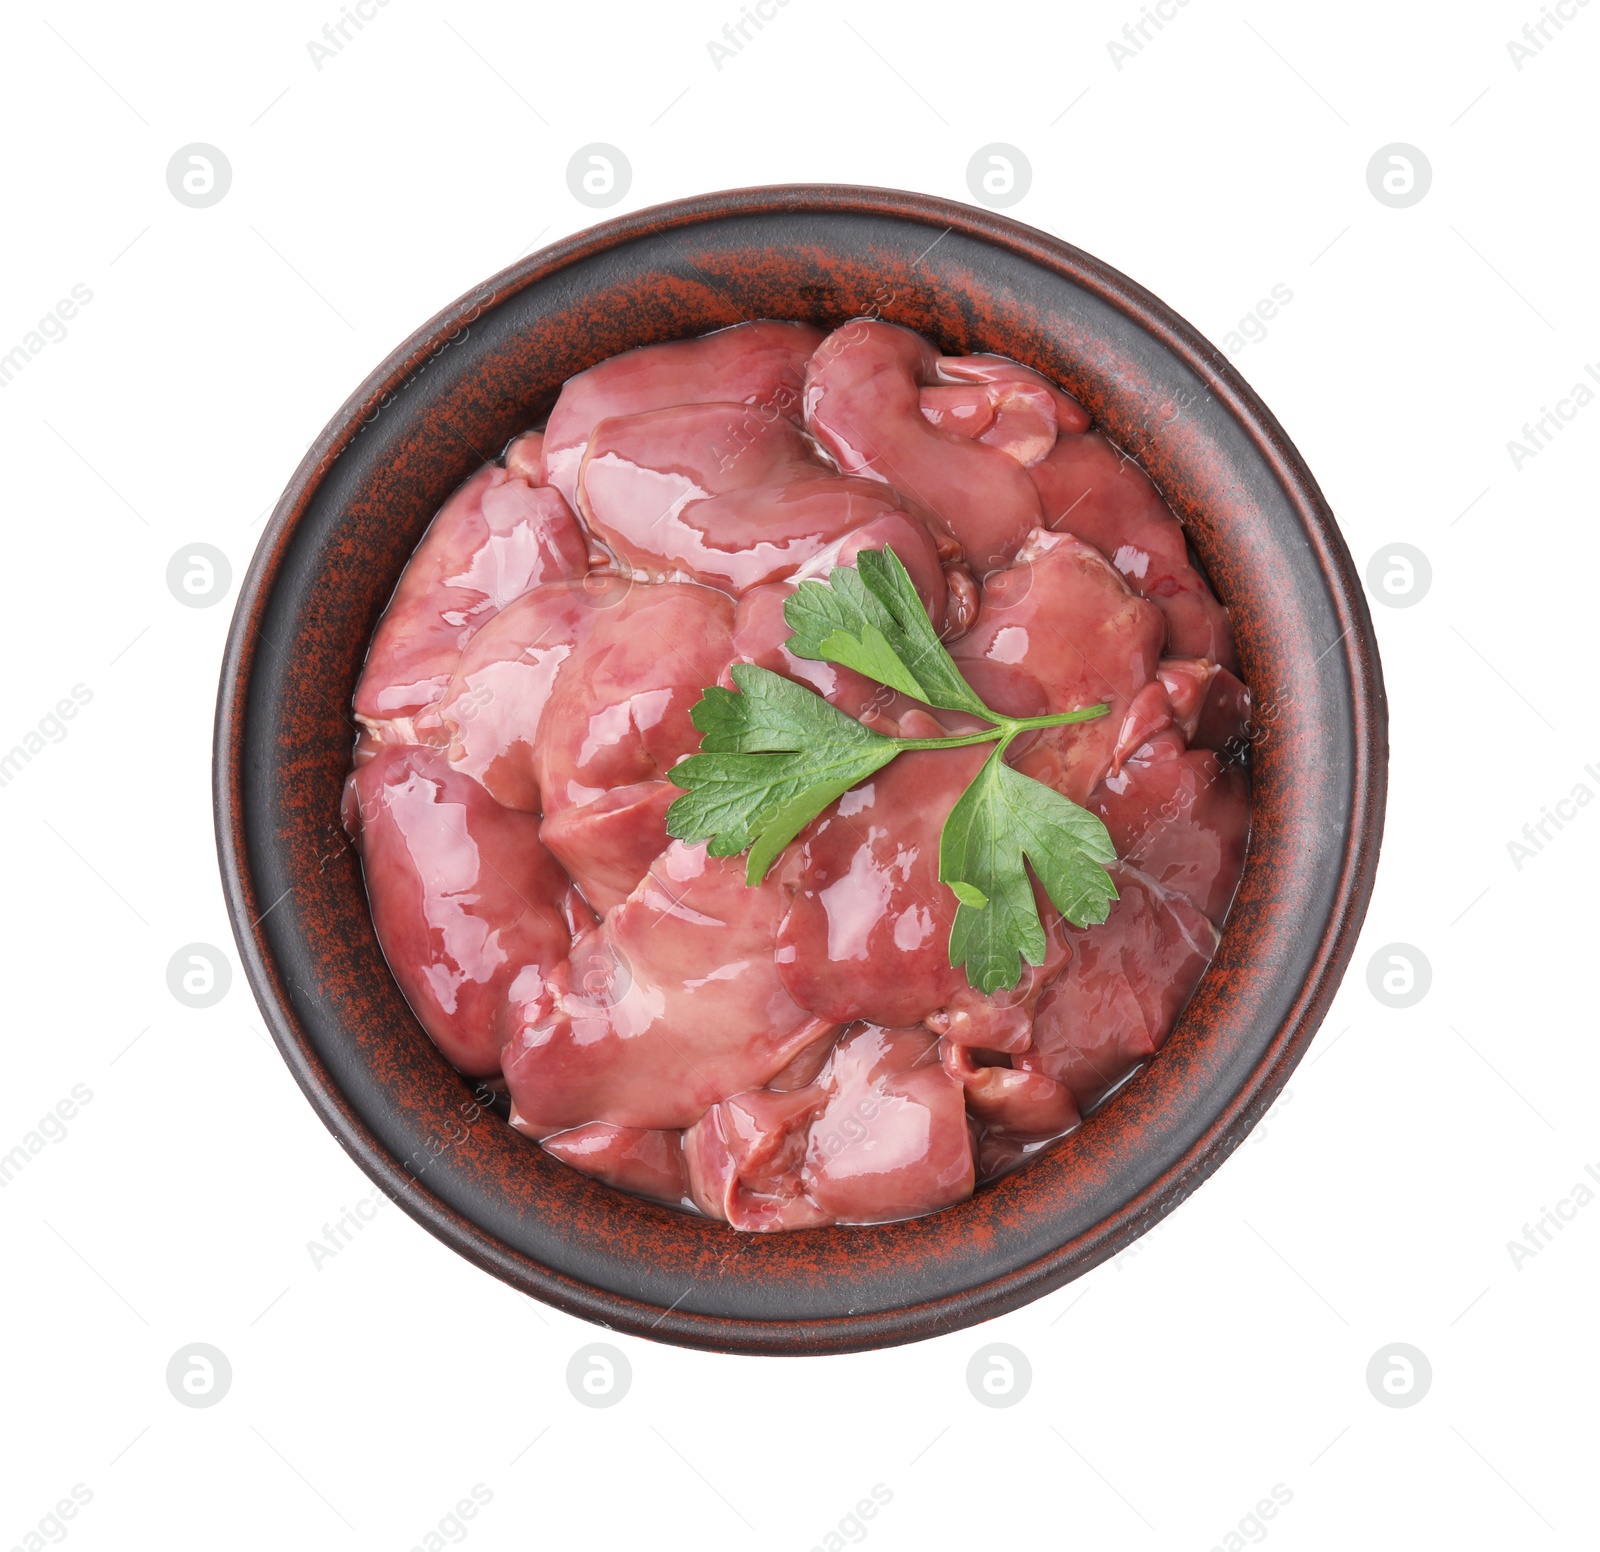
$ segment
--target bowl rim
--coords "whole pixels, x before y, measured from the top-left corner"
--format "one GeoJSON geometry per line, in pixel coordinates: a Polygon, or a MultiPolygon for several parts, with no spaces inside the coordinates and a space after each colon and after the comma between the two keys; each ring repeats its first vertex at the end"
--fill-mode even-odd
{"type": "Polygon", "coordinates": [[[1216,347],[1158,298],[1122,273],[1065,241],[993,212],[921,193],[843,184],[794,184],[730,189],[649,207],[593,225],[520,259],[443,308],[390,352],[348,397],[307,451],[276,504],[241,583],[223,657],[213,734],[214,818],[226,906],[247,979],[282,1055],[314,1109],[359,1167],[410,1216],[477,1266],[569,1313],[640,1336],[721,1351],[809,1354],[852,1351],[939,1334],[1005,1313],[1087,1271],[1124,1247],[1193,1193],[1235,1148],[1281,1091],[1321,1023],[1348,963],[1375,883],[1387,786],[1387,709],[1372,619],[1354,565],[1316,480],[1272,413],[1216,347]],[[290,537],[332,464],[373,412],[478,314],[576,262],[644,236],[721,219],[779,212],[884,216],[960,232],[1060,275],[1122,313],[1193,373],[1231,416],[1297,512],[1335,611],[1351,690],[1350,835],[1308,975],[1260,1059],[1185,1153],[1115,1212],[1031,1262],[960,1291],[886,1310],[819,1319],[751,1319],[668,1310],[583,1282],[515,1251],[434,1194],[406,1170],[349,1102],[293,1015],[258,913],[243,819],[243,731],[259,636],[254,624],[280,577],[290,537]]]}

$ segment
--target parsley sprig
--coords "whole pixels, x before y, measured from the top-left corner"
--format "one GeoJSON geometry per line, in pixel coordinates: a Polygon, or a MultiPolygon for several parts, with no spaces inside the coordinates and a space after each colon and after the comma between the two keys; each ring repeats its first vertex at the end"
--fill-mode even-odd
{"type": "Polygon", "coordinates": [[[1040,717],[1012,718],[991,710],[971,688],[936,634],[907,571],[891,549],[860,552],[853,567],[835,567],[826,582],[803,581],[784,605],[791,654],[845,666],[928,705],[972,716],[988,725],[972,732],[929,738],[893,738],[873,731],[794,680],[748,663],[732,667],[736,690],[708,687],[692,712],[702,749],[673,768],[670,779],[685,792],[668,809],[668,834],[688,842],[707,841],[712,856],[748,855],[746,883],[756,885],[799,832],[831,803],[902,753],[994,743],[994,749],[944,821],[938,874],[959,902],[948,945],[951,966],[965,965],[969,983],[984,994],[1016,985],[1026,962],[1041,965],[1047,946],[1028,865],[1058,910],[1078,927],[1104,922],[1117,891],[1104,865],[1116,860],[1109,834],[1098,817],[1004,762],[1010,743],[1029,730],[1089,721],[1109,712],[1105,703],[1040,717]]]}

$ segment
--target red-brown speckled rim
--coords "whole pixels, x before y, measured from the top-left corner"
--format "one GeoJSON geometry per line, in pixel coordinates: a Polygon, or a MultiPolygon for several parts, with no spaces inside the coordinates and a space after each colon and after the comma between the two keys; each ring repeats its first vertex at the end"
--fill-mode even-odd
{"type": "Polygon", "coordinates": [[[521,261],[442,312],[391,354],[337,413],[288,483],[243,583],[223,665],[215,737],[215,818],[227,901],[246,972],[285,1059],[325,1123],[365,1171],[412,1216],[469,1259],[531,1295],[606,1326],[695,1347],[759,1353],[835,1353],[918,1339],[990,1318],[1053,1290],[1116,1252],[1189,1195],[1236,1146],[1281,1089],[1321,1021],[1347,963],[1374,883],[1386,786],[1386,707],[1369,615],[1349,555],[1317,486],[1280,426],[1219,352],[1148,292],[1078,249],[1006,218],[928,196],[865,188],[812,186],[736,190],[653,208],[592,228],[521,261]],[[766,315],[833,325],[869,310],[924,332],[949,352],[997,351],[1059,380],[1154,477],[1180,516],[1236,623],[1242,660],[1260,709],[1250,858],[1215,961],[1163,1052],[1085,1124],[1025,1168],[948,1211],[904,1223],[752,1237],[612,1191],[555,1162],[481,1106],[425,1038],[387,970],[373,934],[358,866],[338,827],[338,797],[350,750],[349,699],[373,625],[427,520],[459,480],[547,410],[565,377],[622,349],[766,315]]]}

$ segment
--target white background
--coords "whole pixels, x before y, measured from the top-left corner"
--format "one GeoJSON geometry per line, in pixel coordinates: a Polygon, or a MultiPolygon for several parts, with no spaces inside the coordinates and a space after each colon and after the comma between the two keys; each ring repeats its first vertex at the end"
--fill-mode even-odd
{"type": "Polygon", "coordinates": [[[93,699],[1,792],[7,997],[0,1153],[81,1083],[93,1098],[0,1192],[0,1547],[20,1544],[76,1482],[94,1495],[64,1530],[78,1547],[417,1547],[476,1483],[493,1497],[463,1528],[470,1546],[817,1547],[876,1483],[893,1497],[862,1529],[869,1547],[1104,1547],[1592,1547],[1599,1203],[1577,1208],[1572,1188],[1600,1158],[1592,988],[1600,806],[1586,808],[1519,870],[1507,844],[1580,781],[1600,794],[1592,650],[1597,405],[1518,470],[1506,443],[1600,362],[1593,182],[1600,3],[1582,10],[1518,71],[1506,50],[1537,5],[1191,3],[1118,70],[1107,51],[1137,3],[914,9],[793,0],[720,71],[707,51],[737,3],[541,7],[393,0],[318,71],[307,48],[338,5],[18,6],[5,19],[2,353],[77,283],[94,299],[0,391],[0,457],[7,472],[4,749],[80,683],[93,699]],[[209,610],[181,607],[164,581],[174,551],[204,540],[243,573],[270,505],[315,433],[364,374],[421,320],[522,253],[617,212],[724,186],[815,180],[891,185],[967,200],[966,163],[990,141],[1021,147],[1034,177],[1013,215],[1065,237],[1143,282],[1218,343],[1278,283],[1294,297],[1237,359],[1321,479],[1359,567],[1397,541],[1429,557],[1433,586],[1413,608],[1374,607],[1394,721],[1388,827],[1377,891],[1348,982],[1278,1110],[1165,1227],[1082,1280],[990,1326],[880,1354],[786,1361],[709,1356],[607,1334],[534,1304],[466,1264],[387,1203],[339,1255],[315,1267],[306,1245],[372,1189],[314,1117],[267,1038],[243,978],[210,1010],[180,1006],[165,983],[173,951],[198,940],[233,951],[214,864],[208,762],[216,670],[235,590],[209,610]],[[599,1338],[627,1352],[633,1387],[609,1410],[578,1406],[563,1379],[572,1353],[599,1338]],[[593,140],[621,146],[634,169],[626,198],[602,214],[568,193],[567,160],[593,140]],[[1029,1355],[1033,1388],[1014,1407],[980,1407],[964,1381],[971,1355],[997,1339],[1029,1355]],[[214,1408],[180,1407],[164,1382],[169,1357],[197,1341],[229,1356],[233,1385],[214,1408]],[[222,148],[234,180],[219,204],[187,209],[167,191],[167,160],[190,141],[222,148]],[[1390,141],[1422,148],[1434,179],[1420,204],[1390,209],[1368,192],[1368,158],[1390,141]],[[1422,949],[1434,973],[1425,999],[1395,1011],[1368,992],[1367,962],[1393,941],[1422,949]],[[1408,1409],[1380,1406],[1364,1379],[1371,1356],[1400,1341],[1428,1355],[1432,1389],[1408,1409]],[[1572,1221],[1518,1265],[1507,1243],[1564,1199],[1572,1221]],[[1279,1483],[1293,1496],[1272,1520],[1239,1522],[1279,1483]]]}

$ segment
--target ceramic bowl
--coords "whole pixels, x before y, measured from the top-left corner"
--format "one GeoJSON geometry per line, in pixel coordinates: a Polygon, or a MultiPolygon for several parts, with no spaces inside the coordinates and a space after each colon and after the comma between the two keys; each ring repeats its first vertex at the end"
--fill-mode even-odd
{"type": "Polygon", "coordinates": [[[914,193],[827,186],[756,188],[694,198],[611,220],[526,258],[451,305],[393,352],[334,416],[286,487],[242,586],[223,665],[215,737],[215,806],[222,875],[242,962],[278,1045],[313,1106],[361,1167],[406,1211],[466,1258],[540,1300],[612,1328],[690,1346],[757,1353],[830,1353],[907,1341],[986,1320],[1060,1287],[1141,1235],[1206,1180],[1272,1102],[1307,1047],[1346,967],[1372,887],[1382,826],[1387,759],[1385,698],[1369,616],[1350,556],[1312,476],[1274,418],[1217,349],[1147,291],[1079,249],[998,215],[914,193]],[[430,516],[468,474],[547,413],[566,378],[617,352],[757,318],[800,319],[826,328],[866,313],[921,331],[947,353],[999,352],[1064,385],[1159,484],[1231,614],[1256,709],[1253,829],[1246,869],[1215,960],[1163,1051],[1081,1126],[1026,1167],[934,1215],[888,1225],[749,1235],[615,1191],[549,1158],[473,1094],[423,1034],[386,966],[372,927],[358,861],[339,825],[339,799],[352,745],[351,696],[373,627],[430,516]]]}

